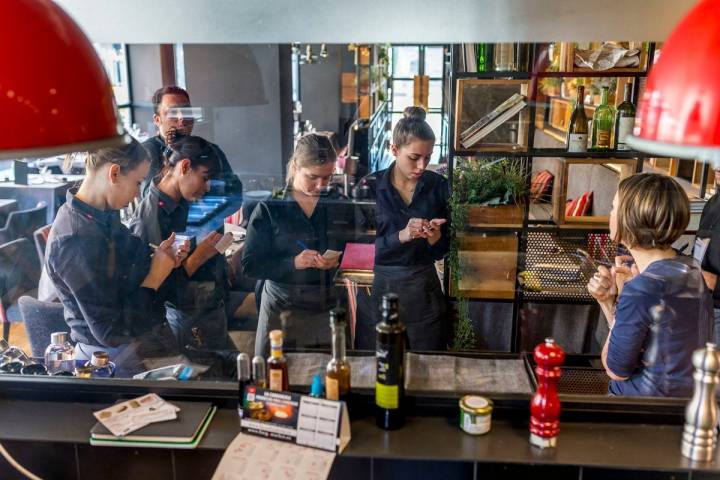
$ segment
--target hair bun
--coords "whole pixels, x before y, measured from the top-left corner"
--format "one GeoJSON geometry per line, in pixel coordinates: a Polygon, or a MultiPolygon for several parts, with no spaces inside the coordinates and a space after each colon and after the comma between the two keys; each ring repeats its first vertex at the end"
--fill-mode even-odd
{"type": "Polygon", "coordinates": [[[422,107],[414,106],[409,106],[404,109],[403,114],[405,119],[419,121],[425,121],[426,117],[426,111],[422,107]]]}

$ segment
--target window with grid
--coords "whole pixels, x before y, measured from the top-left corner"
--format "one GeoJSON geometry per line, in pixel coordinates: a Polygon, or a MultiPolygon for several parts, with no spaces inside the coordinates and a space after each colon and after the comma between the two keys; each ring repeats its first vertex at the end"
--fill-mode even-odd
{"type": "Polygon", "coordinates": [[[127,131],[131,131],[131,127],[133,123],[132,112],[132,103],[127,56],[127,48],[125,44],[109,44],[93,43],[94,46],[104,66],[112,87],[121,121],[127,131]]]}
{"type": "Polygon", "coordinates": [[[434,131],[437,140],[430,163],[438,163],[441,157],[446,151],[443,132],[444,104],[443,97],[444,93],[443,84],[444,75],[445,47],[441,45],[436,46],[416,45],[396,45],[390,50],[391,80],[390,106],[392,129],[403,116],[403,110],[407,107],[413,105],[413,99],[414,77],[427,75],[429,79],[427,121],[434,131]]]}

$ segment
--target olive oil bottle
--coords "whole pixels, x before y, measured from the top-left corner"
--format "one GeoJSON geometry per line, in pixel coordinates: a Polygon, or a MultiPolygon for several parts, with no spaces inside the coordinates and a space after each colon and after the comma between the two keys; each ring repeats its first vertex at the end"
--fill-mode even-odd
{"type": "Polygon", "coordinates": [[[377,375],[375,397],[376,409],[376,422],[379,427],[388,430],[400,428],[404,423],[403,401],[404,393],[404,366],[406,327],[399,319],[398,306],[398,295],[389,293],[382,297],[382,319],[376,326],[377,339],[376,344],[376,353],[377,375]]]}

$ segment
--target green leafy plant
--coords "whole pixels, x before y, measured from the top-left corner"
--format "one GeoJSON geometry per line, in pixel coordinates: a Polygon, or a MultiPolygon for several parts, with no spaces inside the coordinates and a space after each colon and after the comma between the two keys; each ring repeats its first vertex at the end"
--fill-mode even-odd
{"type": "Polygon", "coordinates": [[[466,160],[460,159],[453,172],[452,193],[449,200],[451,219],[451,243],[446,262],[450,272],[450,289],[456,295],[458,319],[452,344],[454,350],[473,349],[476,340],[469,317],[469,304],[467,299],[461,296],[458,286],[464,274],[459,256],[460,244],[460,236],[467,230],[469,205],[499,206],[519,203],[527,193],[528,188],[526,175],[522,163],[505,158],[495,158],[490,157],[466,160]]]}

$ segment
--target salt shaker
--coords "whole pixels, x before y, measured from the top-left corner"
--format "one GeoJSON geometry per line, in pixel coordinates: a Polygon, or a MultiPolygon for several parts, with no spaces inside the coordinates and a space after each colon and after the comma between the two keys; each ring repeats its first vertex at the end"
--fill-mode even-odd
{"type": "Polygon", "coordinates": [[[561,367],[565,358],[565,354],[562,348],[551,338],[546,338],[544,343],[539,344],[534,350],[534,358],[537,364],[536,371],[538,382],[538,388],[531,401],[530,434],[530,444],[542,448],[551,448],[557,446],[557,438],[560,432],[559,421],[561,406],[557,391],[557,384],[561,375],[561,367]]]}
{"type": "Polygon", "coordinates": [[[694,383],[694,393],[685,410],[685,422],[681,447],[682,455],[692,460],[704,462],[710,461],[713,457],[717,441],[718,408],[715,395],[719,380],[720,364],[720,355],[715,344],[707,343],[705,348],[700,348],[693,353],[692,360],[695,371],[693,375],[694,383]]]}

